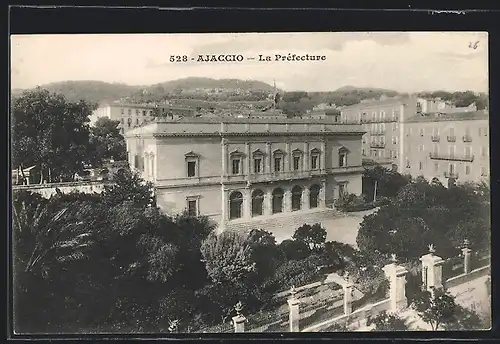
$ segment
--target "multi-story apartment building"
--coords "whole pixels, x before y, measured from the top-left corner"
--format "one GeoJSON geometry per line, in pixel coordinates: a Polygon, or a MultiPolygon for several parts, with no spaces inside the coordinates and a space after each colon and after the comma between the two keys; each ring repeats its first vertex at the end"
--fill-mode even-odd
{"type": "Polygon", "coordinates": [[[208,216],[217,221],[221,229],[235,221],[243,221],[286,213],[300,216],[301,212],[322,208],[333,207],[334,199],[344,192],[362,194],[362,179],[361,138],[364,133],[360,125],[348,125],[334,124],[327,120],[293,119],[222,118],[187,118],[174,121],[160,119],[129,131],[126,135],[129,164],[141,172],[144,178],[154,183],[158,206],[168,214],[178,213],[187,209],[190,214],[208,216]]]}
{"type": "MultiPolygon", "coordinates": [[[[442,100],[425,99],[416,97],[401,97],[363,102],[342,109],[341,116],[341,123],[360,123],[366,132],[362,139],[362,158],[368,160],[372,160],[383,165],[393,164],[401,173],[409,173],[415,177],[420,175],[431,178],[438,177],[442,182],[446,179],[445,174],[455,177],[460,174],[454,168],[463,169],[463,174],[456,181],[478,181],[489,174],[489,160],[485,156],[490,147],[487,138],[488,126],[488,114],[483,111],[476,111],[475,104],[460,108],[453,107],[450,103],[442,100]],[[420,140],[422,132],[429,130],[444,130],[448,128],[455,128],[459,131],[463,129],[473,131],[476,126],[483,128],[481,138],[476,138],[475,142],[462,140],[462,135],[469,140],[470,135],[462,133],[460,137],[460,144],[454,144],[450,146],[462,151],[452,163],[447,164],[447,170],[442,170],[445,159],[430,156],[429,143],[420,140]],[[467,154],[467,159],[474,155],[473,151],[480,152],[480,159],[468,161],[460,160],[459,156],[467,154]],[[470,168],[476,168],[476,172],[471,172],[470,168]]],[[[446,150],[446,155],[455,156],[447,153],[447,147],[433,148],[439,144],[448,141],[435,141],[432,149],[440,149],[440,154],[446,150]]]]}
{"type": "Polygon", "coordinates": [[[183,108],[177,108],[166,105],[160,105],[156,106],[152,105],[128,104],[120,103],[112,103],[114,104],[103,105],[96,109],[90,117],[90,124],[92,125],[101,117],[106,117],[119,122],[118,128],[122,134],[135,127],[150,121],[153,117],[153,112],[158,111],[160,115],[164,116],[171,119],[175,119],[183,117],[193,117],[195,112],[193,109],[183,108]]]}
{"type": "Polygon", "coordinates": [[[380,100],[367,101],[343,108],[341,112],[341,122],[346,124],[357,123],[361,124],[366,133],[362,139],[362,145],[361,152],[363,159],[372,160],[381,164],[394,164],[399,166],[401,163],[400,159],[402,151],[401,124],[405,119],[414,115],[417,111],[418,98],[406,97],[392,98],[380,100]]]}
{"type": "Polygon", "coordinates": [[[460,182],[477,182],[488,178],[490,165],[489,158],[489,114],[485,111],[472,112],[419,114],[406,120],[404,132],[404,164],[401,169],[401,173],[406,173],[416,176],[423,176],[429,180],[437,178],[446,186],[450,177],[460,182]]]}

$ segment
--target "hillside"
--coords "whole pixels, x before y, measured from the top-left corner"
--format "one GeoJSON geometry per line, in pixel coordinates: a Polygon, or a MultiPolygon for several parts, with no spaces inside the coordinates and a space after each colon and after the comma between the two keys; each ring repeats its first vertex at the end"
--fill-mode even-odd
{"type": "Polygon", "coordinates": [[[341,87],[334,91],[334,92],[343,93],[355,92],[355,91],[368,93],[369,92],[379,93],[392,94],[397,94],[398,92],[394,90],[385,89],[381,88],[369,87],[358,87],[350,85],[346,85],[346,86],[341,87]]]}
{"type": "MultiPolygon", "coordinates": [[[[51,92],[63,94],[67,100],[75,102],[80,100],[84,100],[96,103],[116,100],[129,95],[141,88],[138,86],[132,86],[124,84],[114,83],[109,83],[98,81],[64,81],[62,82],[58,82],[42,85],[40,87],[48,90],[51,92]]],[[[20,94],[23,90],[16,89],[12,91],[13,95],[20,94]]]]}
{"type": "Polygon", "coordinates": [[[162,87],[166,91],[173,91],[177,89],[191,90],[200,89],[221,89],[234,90],[238,89],[246,91],[253,90],[258,90],[272,92],[274,87],[266,83],[260,81],[250,80],[228,79],[217,79],[198,77],[189,77],[187,78],[180,79],[152,85],[150,88],[155,88],[162,87]]]}
{"type": "MultiPolygon", "coordinates": [[[[123,84],[89,80],[90,81],[70,81],[56,82],[39,86],[53,92],[62,94],[70,101],[75,101],[84,100],[98,103],[118,100],[128,98],[132,100],[143,95],[149,95],[153,100],[165,98],[176,93],[181,93],[189,98],[197,98],[215,90],[218,92],[229,93],[240,92],[244,97],[246,93],[260,93],[266,95],[274,90],[273,86],[260,81],[250,80],[198,78],[193,77],[169,81],[152,85],[140,86],[134,86],[123,84]]],[[[12,96],[18,95],[24,90],[18,89],[12,89],[12,96]]],[[[261,98],[264,96],[258,95],[257,98],[261,98]]]]}

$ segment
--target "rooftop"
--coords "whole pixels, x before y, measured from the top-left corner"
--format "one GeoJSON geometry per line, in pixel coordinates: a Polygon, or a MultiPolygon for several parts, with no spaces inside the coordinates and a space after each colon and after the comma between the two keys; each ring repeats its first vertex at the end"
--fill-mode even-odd
{"type": "Polygon", "coordinates": [[[361,135],[365,133],[361,126],[357,124],[336,124],[329,120],[315,119],[260,118],[209,118],[197,117],[195,118],[183,118],[175,120],[170,120],[162,118],[158,118],[154,121],[137,128],[132,129],[125,133],[125,137],[130,137],[146,135],[196,136],[219,135],[222,133],[230,135],[268,135],[272,134],[289,135],[293,135],[307,133],[342,133],[354,135],[361,135]]]}
{"type": "Polygon", "coordinates": [[[359,109],[367,107],[378,106],[397,104],[403,104],[407,102],[411,98],[409,97],[395,97],[397,98],[392,98],[373,100],[365,101],[355,104],[348,106],[342,108],[342,111],[347,110],[359,109]]]}
{"type": "Polygon", "coordinates": [[[421,114],[408,118],[407,123],[428,122],[453,121],[483,120],[489,120],[489,112],[482,110],[480,111],[463,112],[449,113],[443,113],[439,112],[433,113],[421,114]]]}

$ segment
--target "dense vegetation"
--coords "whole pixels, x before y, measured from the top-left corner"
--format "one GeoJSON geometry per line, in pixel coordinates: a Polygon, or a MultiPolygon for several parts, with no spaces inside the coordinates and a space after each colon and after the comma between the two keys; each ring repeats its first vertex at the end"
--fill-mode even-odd
{"type": "Polygon", "coordinates": [[[117,128],[118,123],[107,119],[100,119],[92,129],[89,125],[89,117],[96,106],[83,101],[75,103],[67,101],[61,94],[53,94],[46,90],[38,88],[31,91],[27,91],[14,99],[11,106],[12,116],[12,168],[17,169],[23,174],[24,169],[31,166],[37,166],[37,182],[44,180],[49,182],[62,181],[71,181],[76,173],[82,171],[85,165],[90,164],[98,166],[105,160],[112,158],[116,160],[126,159],[126,151],[124,139],[117,128]]]}

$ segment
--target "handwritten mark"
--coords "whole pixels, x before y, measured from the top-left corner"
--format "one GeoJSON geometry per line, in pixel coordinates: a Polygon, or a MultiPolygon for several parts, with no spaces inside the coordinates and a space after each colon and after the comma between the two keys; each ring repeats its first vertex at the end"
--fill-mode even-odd
{"type": "Polygon", "coordinates": [[[469,48],[475,49],[474,50],[478,48],[479,41],[475,41],[477,42],[469,42],[469,48]]]}

